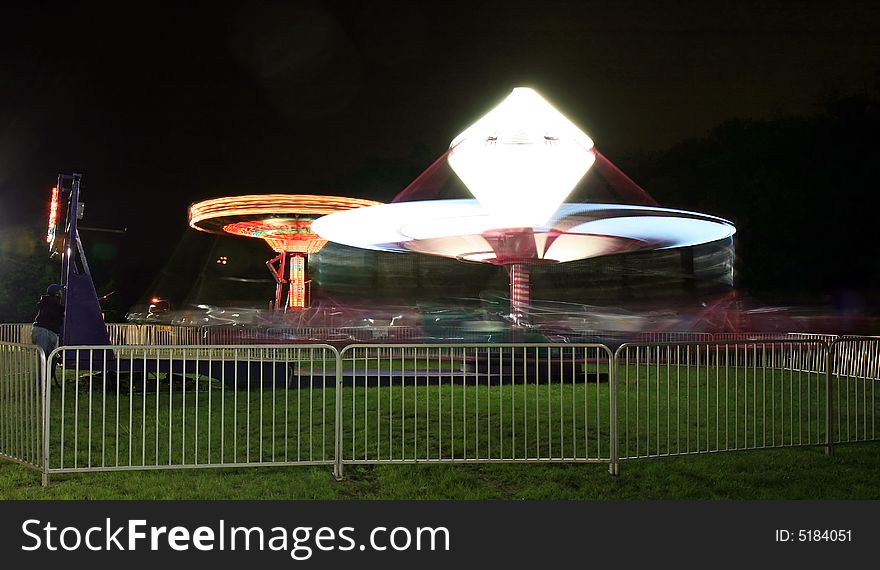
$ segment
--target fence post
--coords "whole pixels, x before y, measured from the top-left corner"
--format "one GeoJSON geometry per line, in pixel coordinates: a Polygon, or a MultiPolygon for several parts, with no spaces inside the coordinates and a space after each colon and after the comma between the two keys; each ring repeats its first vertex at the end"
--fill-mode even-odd
{"type": "Polygon", "coordinates": [[[342,407],[343,403],[342,398],[342,379],[343,370],[342,357],[339,351],[334,348],[336,359],[336,379],[335,402],[335,407],[334,462],[333,476],[337,481],[342,480],[344,476],[343,470],[342,453],[342,424],[343,412],[342,407]]]}
{"type": "Polygon", "coordinates": [[[610,349],[606,346],[606,350],[611,357],[609,360],[609,381],[611,404],[610,439],[610,452],[611,450],[609,469],[609,474],[615,476],[619,475],[619,443],[618,414],[618,394],[617,381],[618,351],[611,353],[610,349]]]}
{"type": "Polygon", "coordinates": [[[48,358],[43,352],[42,349],[38,348],[40,359],[41,370],[39,375],[41,384],[42,404],[42,425],[41,448],[42,461],[41,470],[41,485],[46,488],[49,483],[49,429],[50,423],[49,410],[50,392],[49,394],[50,378],[54,367],[51,366],[52,359],[57,350],[50,354],[48,358]]]}
{"type": "Polygon", "coordinates": [[[838,342],[836,339],[830,345],[826,344],[826,418],[826,439],[825,454],[832,457],[834,453],[834,446],[833,407],[833,393],[832,370],[834,359],[834,355],[838,342]]]}

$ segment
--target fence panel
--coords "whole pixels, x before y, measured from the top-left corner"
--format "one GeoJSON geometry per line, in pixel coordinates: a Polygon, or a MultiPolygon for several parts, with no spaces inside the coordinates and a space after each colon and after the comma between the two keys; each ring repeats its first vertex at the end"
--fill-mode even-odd
{"type": "Polygon", "coordinates": [[[58,362],[51,372],[52,381],[48,383],[48,469],[49,473],[130,469],[333,464],[335,456],[335,404],[337,351],[328,345],[264,346],[188,346],[64,347],[53,352],[58,362]]]}
{"type": "Polygon", "coordinates": [[[822,341],[829,344],[838,338],[838,335],[814,333],[799,333],[789,332],[785,333],[769,332],[738,332],[734,333],[712,333],[709,340],[724,341],[760,341],[783,340],[807,340],[822,341]]]}
{"type": "Polygon", "coordinates": [[[106,326],[108,333],[110,344],[117,346],[134,345],[142,345],[147,343],[143,338],[142,325],[130,323],[107,323],[106,326]]]}
{"type": "Polygon", "coordinates": [[[827,345],[820,340],[791,341],[730,341],[726,342],[625,344],[616,353],[620,455],[623,459],[787,446],[827,444],[828,375],[817,365],[827,359],[827,345]]]}
{"type": "Polygon", "coordinates": [[[207,343],[216,344],[252,344],[257,343],[332,342],[336,343],[359,342],[373,343],[378,342],[416,342],[421,336],[420,330],[412,327],[394,326],[344,327],[306,326],[291,327],[285,326],[204,326],[202,330],[207,343]]]}
{"type": "Polygon", "coordinates": [[[32,327],[32,323],[4,323],[0,325],[0,342],[9,343],[28,344],[32,344],[31,335],[32,327]]]}
{"type": "Polygon", "coordinates": [[[612,424],[611,352],[602,345],[510,345],[412,344],[408,345],[350,345],[341,352],[341,400],[339,408],[341,463],[549,461],[609,462],[611,458],[612,424]]]}
{"type": "Polygon", "coordinates": [[[202,345],[206,344],[203,339],[204,332],[202,327],[190,326],[147,324],[141,324],[140,328],[141,344],[188,346],[202,345]]]}
{"type": "Polygon", "coordinates": [[[40,348],[33,345],[2,342],[0,346],[0,456],[38,469],[42,466],[42,445],[43,389],[42,384],[44,376],[45,358],[40,348]]]}
{"type": "Polygon", "coordinates": [[[685,332],[667,331],[669,332],[645,332],[637,334],[636,342],[648,343],[669,342],[686,342],[709,341],[713,340],[713,333],[685,332]]]}
{"type": "Polygon", "coordinates": [[[834,426],[835,442],[846,442],[869,441],[877,439],[876,423],[880,405],[878,385],[880,381],[880,337],[841,338],[831,345],[831,352],[833,396],[830,419],[834,426]]]}

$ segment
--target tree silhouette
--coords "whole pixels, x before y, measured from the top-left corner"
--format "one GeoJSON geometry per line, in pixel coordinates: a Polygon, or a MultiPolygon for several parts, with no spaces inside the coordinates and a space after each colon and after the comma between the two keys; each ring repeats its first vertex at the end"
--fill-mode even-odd
{"type": "Polygon", "coordinates": [[[767,120],[730,120],[714,129],[705,138],[685,141],[664,153],[642,159],[638,169],[640,182],[665,206],[697,210],[729,218],[737,224],[736,248],[739,285],[754,294],[777,298],[809,298],[827,300],[847,291],[857,291],[866,296],[875,296],[880,270],[875,260],[873,195],[880,179],[880,114],[875,95],[830,93],[824,97],[820,109],[810,116],[780,117],[767,120]]]}

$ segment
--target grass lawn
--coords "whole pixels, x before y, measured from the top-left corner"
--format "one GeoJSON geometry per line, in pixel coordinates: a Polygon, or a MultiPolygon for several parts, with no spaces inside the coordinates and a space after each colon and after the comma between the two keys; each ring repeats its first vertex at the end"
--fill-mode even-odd
{"type": "Polygon", "coordinates": [[[0,460],[0,499],[17,499],[567,499],[880,499],[880,442],[840,445],[831,458],[817,448],[778,449],[631,461],[623,463],[620,477],[609,476],[605,465],[391,465],[350,467],[344,480],[335,482],[328,467],[204,469],[54,475],[49,488],[41,488],[37,472],[14,463],[0,460]]]}

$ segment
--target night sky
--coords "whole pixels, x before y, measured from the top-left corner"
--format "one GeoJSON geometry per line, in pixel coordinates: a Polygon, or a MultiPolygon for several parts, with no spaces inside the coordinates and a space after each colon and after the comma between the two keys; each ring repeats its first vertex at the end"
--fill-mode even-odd
{"type": "Polygon", "coordinates": [[[732,118],[757,119],[809,112],[826,92],[876,89],[880,67],[880,2],[743,0],[728,3],[688,2],[581,2],[276,2],[4,3],[0,36],[0,230],[44,221],[48,192],[58,173],[82,172],[87,226],[127,228],[122,253],[129,286],[146,288],[186,231],[186,207],[195,200],[227,194],[270,192],[330,194],[389,200],[448,146],[451,139],[520,84],[534,87],[589,134],[609,159],[660,152],[732,118]]]}

